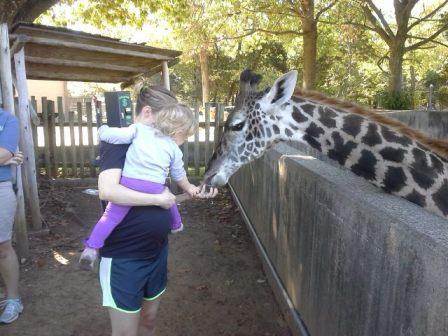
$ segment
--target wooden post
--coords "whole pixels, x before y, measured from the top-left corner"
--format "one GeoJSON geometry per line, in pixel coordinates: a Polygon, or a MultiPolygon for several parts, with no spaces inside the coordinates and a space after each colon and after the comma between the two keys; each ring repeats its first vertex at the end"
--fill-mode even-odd
{"type": "MultiPolygon", "coordinates": [[[[194,135],[194,160],[195,172],[195,176],[199,176],[200,169],[199,160],[199,128],[197,128],[194,135]]],[[[195,119],[197,124],[199,124],[199,106],[197,103],[194,113],[195,119]]]]}
{"type": "Polygon", "coordinates": [[[83,136],[83,132],[82,107],[82,103],[78,101],[77,105],[78,121],[78,129],[79,141],[78,146],[79,150],[80,176],[82,179],[84,176],[84,149],[83,136]]]}
{"type": "Polygon", "coordinates": [[[168,63],[167,61],[163,61],[162,64],[162,76],[164,87],[168,90],[170,90],[170,85],[169,72],[168,63]]]}
{"type": "MultiPolygon", "coordinates": [[[[0,81],[2,89],[2,98],[4,109],[12,113],[15,113],[14,104],[14,98],[12,84],[12,80],[11,57],[9,47],[9,35],[7,23],[2,23],[0,27],[0,81]]],[[[17,243],[18,254],[22,257],[28,257],[29,251],[25,210],[22,181],[21,168],[17,169],[16,183],[18,191],[17,192],[17,207],[15,217],[15,224],[14,226],[17,243]]]]}
{"type": "Polygon", "coordinates": [[[62,97],[57,97],[58,116],[58,120],[60,135],[60,149],[59,151],[61,155],[62,159],[62,175],[63,177],[67,177],[67,158],[65,144],[65,116],[62,97]]]}
{"type": "Polygon", "coordinates": [[[93,140],[93,125],[92,106],[91,102],[86,102],[87,125],[88,135],[89,157],[90,176],[94,178],[96,174],[95,161],[95,150],[93,140]]]}
{"type": "Polygon", "coordinates": [[[52,169],[53,177],[57,178],[58,174],[59,160],[57,153],[56,140],[56,132],[55,109],[55,105],[54,101],[50,100],[47,101],[48,106],[49,126],[49,137],[50,143],[49,141],[51,154],[50,156],[52,165],[52,169]]]}
{"type": "Polygon", "coordinates": [[[205,156],[205,165],[207,165],[209,158],[209,151],[210,131],[210,104],[208,103],[206,103],[205,108],[205,112],[204,110],[205,116],[205,150],[204,148],[205,156]]]}
{"type": "Polygon", "coordinates": [[[71,150],[72,166],[72,177],[76,177],[78,175],[77,172],[77,163],[76,146],[75,141],[74,120],[74,113],[73,111],[69,111],[69,117],[70,137],[71,150]]]}
{"type": "MultiPolygon", "coordinates": [[[[39,155],[38,148],[38,126],[34,124],[31,125],[32,129],[33,140],[35,155],[35,159],[36,169],[38,172],[39,168],[39,160],[38,153],[39,155]]],[[[31,104],[36,112],[37,115],[37,102],[35,98],[35,96],[31,96],[31,104]]]]}
{"type": "Polygon", "coordinates": [[[183,145],[183,154],[184,168],[188,175],[189,157],[189,145],[188,138],[183,145]]]}
{"type": "Polygon", "coordinates": [[[40,206],[37,183],[34,146],[31,126],[29,105],[28,98],[28,91],[25,64],[25,57],[24,48],[21,48],[14,56],[17,83],[16,87],[19,98],[19,111],[20,133],[20,147],[24,155],[24,162],[22,166],[24,174],[24,191],[28,201],[28,206],[30,210],[33,230],[42,230],[42,218],[40,210],[40,206]]]}
{"type": "Polygon", "coordinates": [[[49,122],[48,103],[46,97],[41,97],[42,111],[42,115],[44,131],[44,153],[46,174],[49,178],[52,176],[51,169],[51,154],[50,150],[51,146],[50,136],[49,127],[50,129],[49,122]]]}

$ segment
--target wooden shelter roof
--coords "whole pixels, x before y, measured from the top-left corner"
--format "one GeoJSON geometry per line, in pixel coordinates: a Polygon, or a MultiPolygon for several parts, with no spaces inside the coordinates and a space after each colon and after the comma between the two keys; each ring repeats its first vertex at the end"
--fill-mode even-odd
{"type": "Polygon", "coordinates": [[[149,76],[162,71],[162,62],[167,61],[169,65],[177,64],[180,51],[159,48],[138,44],[127,43],[111,38],[72,30],[64,28],[46,26],[27,23],[18,23],[12,27],[10,35],[12,53],[16,49],[25,43],[25,55],[27,78],[32,79],[95,82],[122,83],[130,84],[139,76],[143,74],[149,76]]]}

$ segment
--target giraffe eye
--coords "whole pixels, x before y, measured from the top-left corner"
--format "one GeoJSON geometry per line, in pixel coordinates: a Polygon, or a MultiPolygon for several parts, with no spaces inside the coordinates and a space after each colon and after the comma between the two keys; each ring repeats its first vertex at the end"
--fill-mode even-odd
{"type": "Polygon", "coordinates": [[[228,128],[232,131],[238,131],[242,130],[243,126],[244,128],[245,121],[243,121],[234,125],[232,125],[228,128]]]}

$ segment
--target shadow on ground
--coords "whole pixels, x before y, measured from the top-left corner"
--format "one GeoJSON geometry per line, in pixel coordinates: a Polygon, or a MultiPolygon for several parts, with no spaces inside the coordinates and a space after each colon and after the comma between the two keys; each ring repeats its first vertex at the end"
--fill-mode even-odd
{"type": "MultiPolygon", "coordinates": [[[[220,196],[213,201],[207,200],[190,201],[181,205],[180,209],[186,227],[185,232],[170,236],[169,279],[168,291],[163,296],[158,322],[157,336],[211,336],[215,335],[256,336],[285,336],[290,334],[262,270],[261,264],[238,211],[227,191],[223,190],[220,196]]],[[[21,285],[25,308],[24,313],[18,321],[8,326],[0,326],[0,335],[41,336],[95,336],[110,335],[109,321],[105,311],[101,306],[99,286],[96,273],[78,271],[77,262],[82,247],[81,242],[99,216],[99,203],[96,197],[81,193],[88,185],[73,184],[69,186],[42,182],[41,187],[41,196],[43,211],[49,230],[48,234],[31,234],[30,242],[32,257],[21,266],[21,285]]]]}

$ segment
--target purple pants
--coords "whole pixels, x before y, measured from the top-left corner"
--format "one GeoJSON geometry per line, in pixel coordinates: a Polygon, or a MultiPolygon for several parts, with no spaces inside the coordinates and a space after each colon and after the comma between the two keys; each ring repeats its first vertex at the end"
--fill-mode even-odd
{"type": "MultiPolygon", "coordinates": [[[[86,246],[93,248],[101,248],[104,244],[104,242],[113,230],[124,218],[129,211],[131,207],[119,205],[109,202],[102,216],[93,229],[89,238],[86,242],[86,246]]],[[[161,194],[165,188],[165,185],[148,181],[130,178],[122,176],[121,179],[120,184],[126,187],[136,191],[152,194],[161,194]]],[[[179,229],[181,225],[181,219],[176,203],[169,209],[171,218],[170,225],[171,230],[179,229]]]]}

